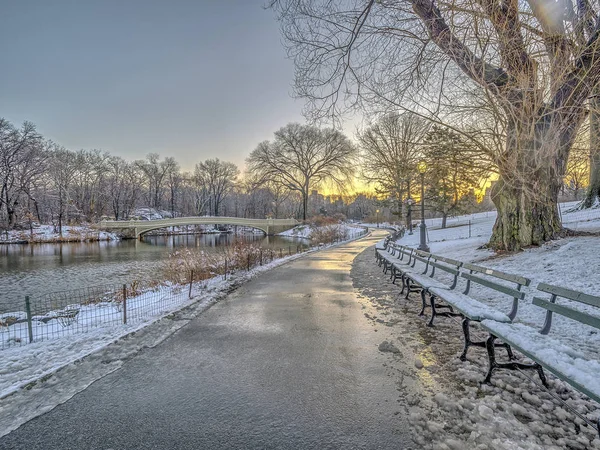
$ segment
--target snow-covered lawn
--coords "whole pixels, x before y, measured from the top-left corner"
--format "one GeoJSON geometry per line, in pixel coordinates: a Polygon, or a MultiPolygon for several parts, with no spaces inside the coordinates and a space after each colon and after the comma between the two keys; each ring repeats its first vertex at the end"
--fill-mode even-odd
{"type": "Polygon", "coordinates": [[[118,240],[117,234],[92,229],[86,226],[62,226],[62,237],[54,225],[39,225],[33,228],[33,234],[28,230],[13,230],[0,233],[0,243],[10,244],[11,243],[34,242],[38,243],[49,242],[65,242],[118,240]]]}

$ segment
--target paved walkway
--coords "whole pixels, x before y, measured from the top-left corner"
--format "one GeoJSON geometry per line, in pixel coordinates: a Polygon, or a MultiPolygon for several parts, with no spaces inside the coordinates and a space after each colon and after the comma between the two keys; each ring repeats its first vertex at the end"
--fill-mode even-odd
{"type": "Polygon", "coordinates": [[[382,366],[387,358],[376,350],[381,339],[365,317],[349,275],[353,258],[384,235],[376,231],[375,236],[310,255],[266,273],[246,284],[159,345],[126,362],[121,369],[102,378],[64,404],[24,425],[0,440],[0,449],[192,449],[251,448],[312,449],[341,448],[348,449],[405,448],[409,446],[407,418],[398,402],[395,380],[386,374],[382,366]]]}

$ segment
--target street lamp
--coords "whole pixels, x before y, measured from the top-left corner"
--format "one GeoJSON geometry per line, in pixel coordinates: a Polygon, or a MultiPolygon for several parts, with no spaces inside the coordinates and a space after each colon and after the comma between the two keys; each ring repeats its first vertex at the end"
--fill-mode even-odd
{"type": "Polygon", "coordinates": [[[416,202],[410,197],[406,200],[407,206],[407,212],[408,230],[408,234],[411,235],[413,234],[412,221],[412,205],[416,202]]]}
{"type": "Polygon", "coordinates": [[[425,221],[424,188],[424,178],[427,167],[426,162],[422,160],[417,164],[417,169],[421,177],[421,213],[420,236],[420,243],[418,247],[418,250],[429,252],[430,250],[426,242],[426,225],[425,221]]]}
{"type": "Polygon", "coordinates": [[[379,214],[380,210],[378,208],[376,211],[376,218],[377,228],[379,228],[379,214]]]}

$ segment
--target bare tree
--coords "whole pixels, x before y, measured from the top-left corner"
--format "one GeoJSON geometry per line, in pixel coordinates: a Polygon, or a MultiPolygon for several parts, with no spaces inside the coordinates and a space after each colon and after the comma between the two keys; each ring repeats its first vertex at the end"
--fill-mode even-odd
{"type": "Polygon", "coordinates": [[[444,128],[434,126],[427,136],[424,143],[424,157],[427,164],[427,185],[425,197],[425,201],[429,208],[442,214],[442,228],[445,228],[448,215],[456,215],[464,212],[466,207],[470,207],[468,194],[483,184],[489,174],[488,169],[490,164],[476,146],[472,145],[469,141],[459,134],[444,128]]]}
{"type": "Polygon", "coordinates": [[[590,127],[589,142],[589,183],[586,195],[581,205],[584,209],[600,205],[600,90],[599,88],[591,99],[590,127]]]}
{"type": "Polygon", "coordinates": [[[396,214],[401,216],[404,196],[410,197],[414,179],[418,176],[416,169],[417,164],[422,155],[422,143],[430,126],[429,122],[414,114],[408,112],[403,114],[392,113],[384,116],[357,136],[362,158],[362,176],[367,182],[376,184],[376,191],[396,201],[396,214]]]}
{"type": "Polygon", "coordinates": [[[176,212],[176,199],[180,191],[183,181],[182,176],[180,172],[180,166],[173,157],[166,157],[164,163],[166,170],[166,184],[168,189],[169,195],[169,204],[171,216],[175,218],[176,212]]]}
{"type": "MultiPolygon", "coordinates": [[[[588,143],[584,139],[587,135],[580,135],[574,144],[569,155],[563,186],[572,192],[576,200],[580,200],[580,194],[584,189],[584,187],[590,178],[590,149],[588,143]]],[[[588,197],[583,200],[584,204],[588,197]]],[[[582,207],[581,203],[578,207],[582,207]]]]}
{"type": "Polygon", "coordinates": [[[354,145],[340,132],[333,129],[320,129],[316,127],[291,123],[282,128],[275,133],[275,139],[271,142],[266,141],[259,144],[247,159],[249,171],[257,176],[261,182],[268,182],[277,184],[290,190],[299,192],[302,198],[302,218],[306,221],[309,191],[327,182],[341,190],[345,190],[351,183],[357,152],[354,145]]]}
{"type": "Polygon", "coordinates": [[[140,169],[145,176],[148,191],[147,200],[148,206],[155,208],[160,208],[162,205],[163,190],[166,178],[172,166],[175,162],[172,157],[167,158],[163,161],[160,161],[160,155],[155,153],[151,153],[147,155],[146,160],[140,160],[135,162],[136,166],[140,169]]]}
{"type": "Polygon", "coordinates": [[[296,62],[296,94],[309,98],[312,111],[320,115],[339,115],[342,104],[359,107],[377,104],[411,109],[442,123],[447,94],[456,84],[456,77],[448,77],[453,70],[460,70],[471,86],[505,119],[504,145],[492,154],[500,176],[491,196],[499,212],[489,244],[498,249],[514,250],[550,239],[562,231],[556,203],[566,169],[566,162],[577,131],[586,116],[589,98],[595,91],[600,79],[599,49],[600,25],[597,8],[586,1],[543,2],[539,0],[517,1],[462,0],[451,2],[436,2],[432,0],[331,2],[326,0],[274,0],[272,4],[277,10],[290,55],[296,62]]]}
{"type": "Polygon", "coordinates": [[[71,199],[71,191],[77,165],[76,154],[62,147],[55,145],[51,155],[48,173],[54,187],[55,209],[55,215],[58,221],[58,231],[61,237],[65,218],[68,222],[68,217],[69,209],[72,204],[71,199]]]}
{"type": "Polygon", "coordinates": [[[219,208],[223,201],[232,190],[235,185],[236,180],[239,174],[239,170],[235,164],[228,162],[221,161],[218,159],[209,159],[196,165],[195,173],[197,174],[200,183],[206,188],[208,195],[210,214],[215,216],[219,216],[219,208]]]}
{"type": "Polygon", "coordinates": [[[0,206],[6,213],[8,229],[15,226],[17,207],[25,188],[34,174],[39,174],[35,165],[40,154],[42,141],[33,124],[28,122],[24,123],[21,129],[17,129],[7,120],[0,118],[0,206]]]}

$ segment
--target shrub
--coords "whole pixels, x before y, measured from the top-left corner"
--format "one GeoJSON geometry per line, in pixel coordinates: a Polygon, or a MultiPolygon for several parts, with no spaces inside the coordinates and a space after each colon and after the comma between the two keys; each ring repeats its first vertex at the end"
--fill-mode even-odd
{"type": "Polygon", "coordinates": [[[347,229],[343,225],[338,224],[332,225],[323,226],[315,228],[311,231],[310,238],[314,243],[322,243],[324,244],[334,242],[337,240],[342,240],[347,239],[348,235],[347,229]]]}
{"type": "Polygon", "coordinates": [[[273,258],[273,253],[258,246],[239,240],[230,245],[222,247],[217,252],[211,253],[200,250],[181,249],[171,253],[163,268],[165,278],[170,281],[181,284],[189,282],[193,270],[193,281],[200,281],[237,270],[246,269],[249,262],[251,267],[257,264],[262,256],[263,261],[267,261],[269,257],[273,258]]]}

